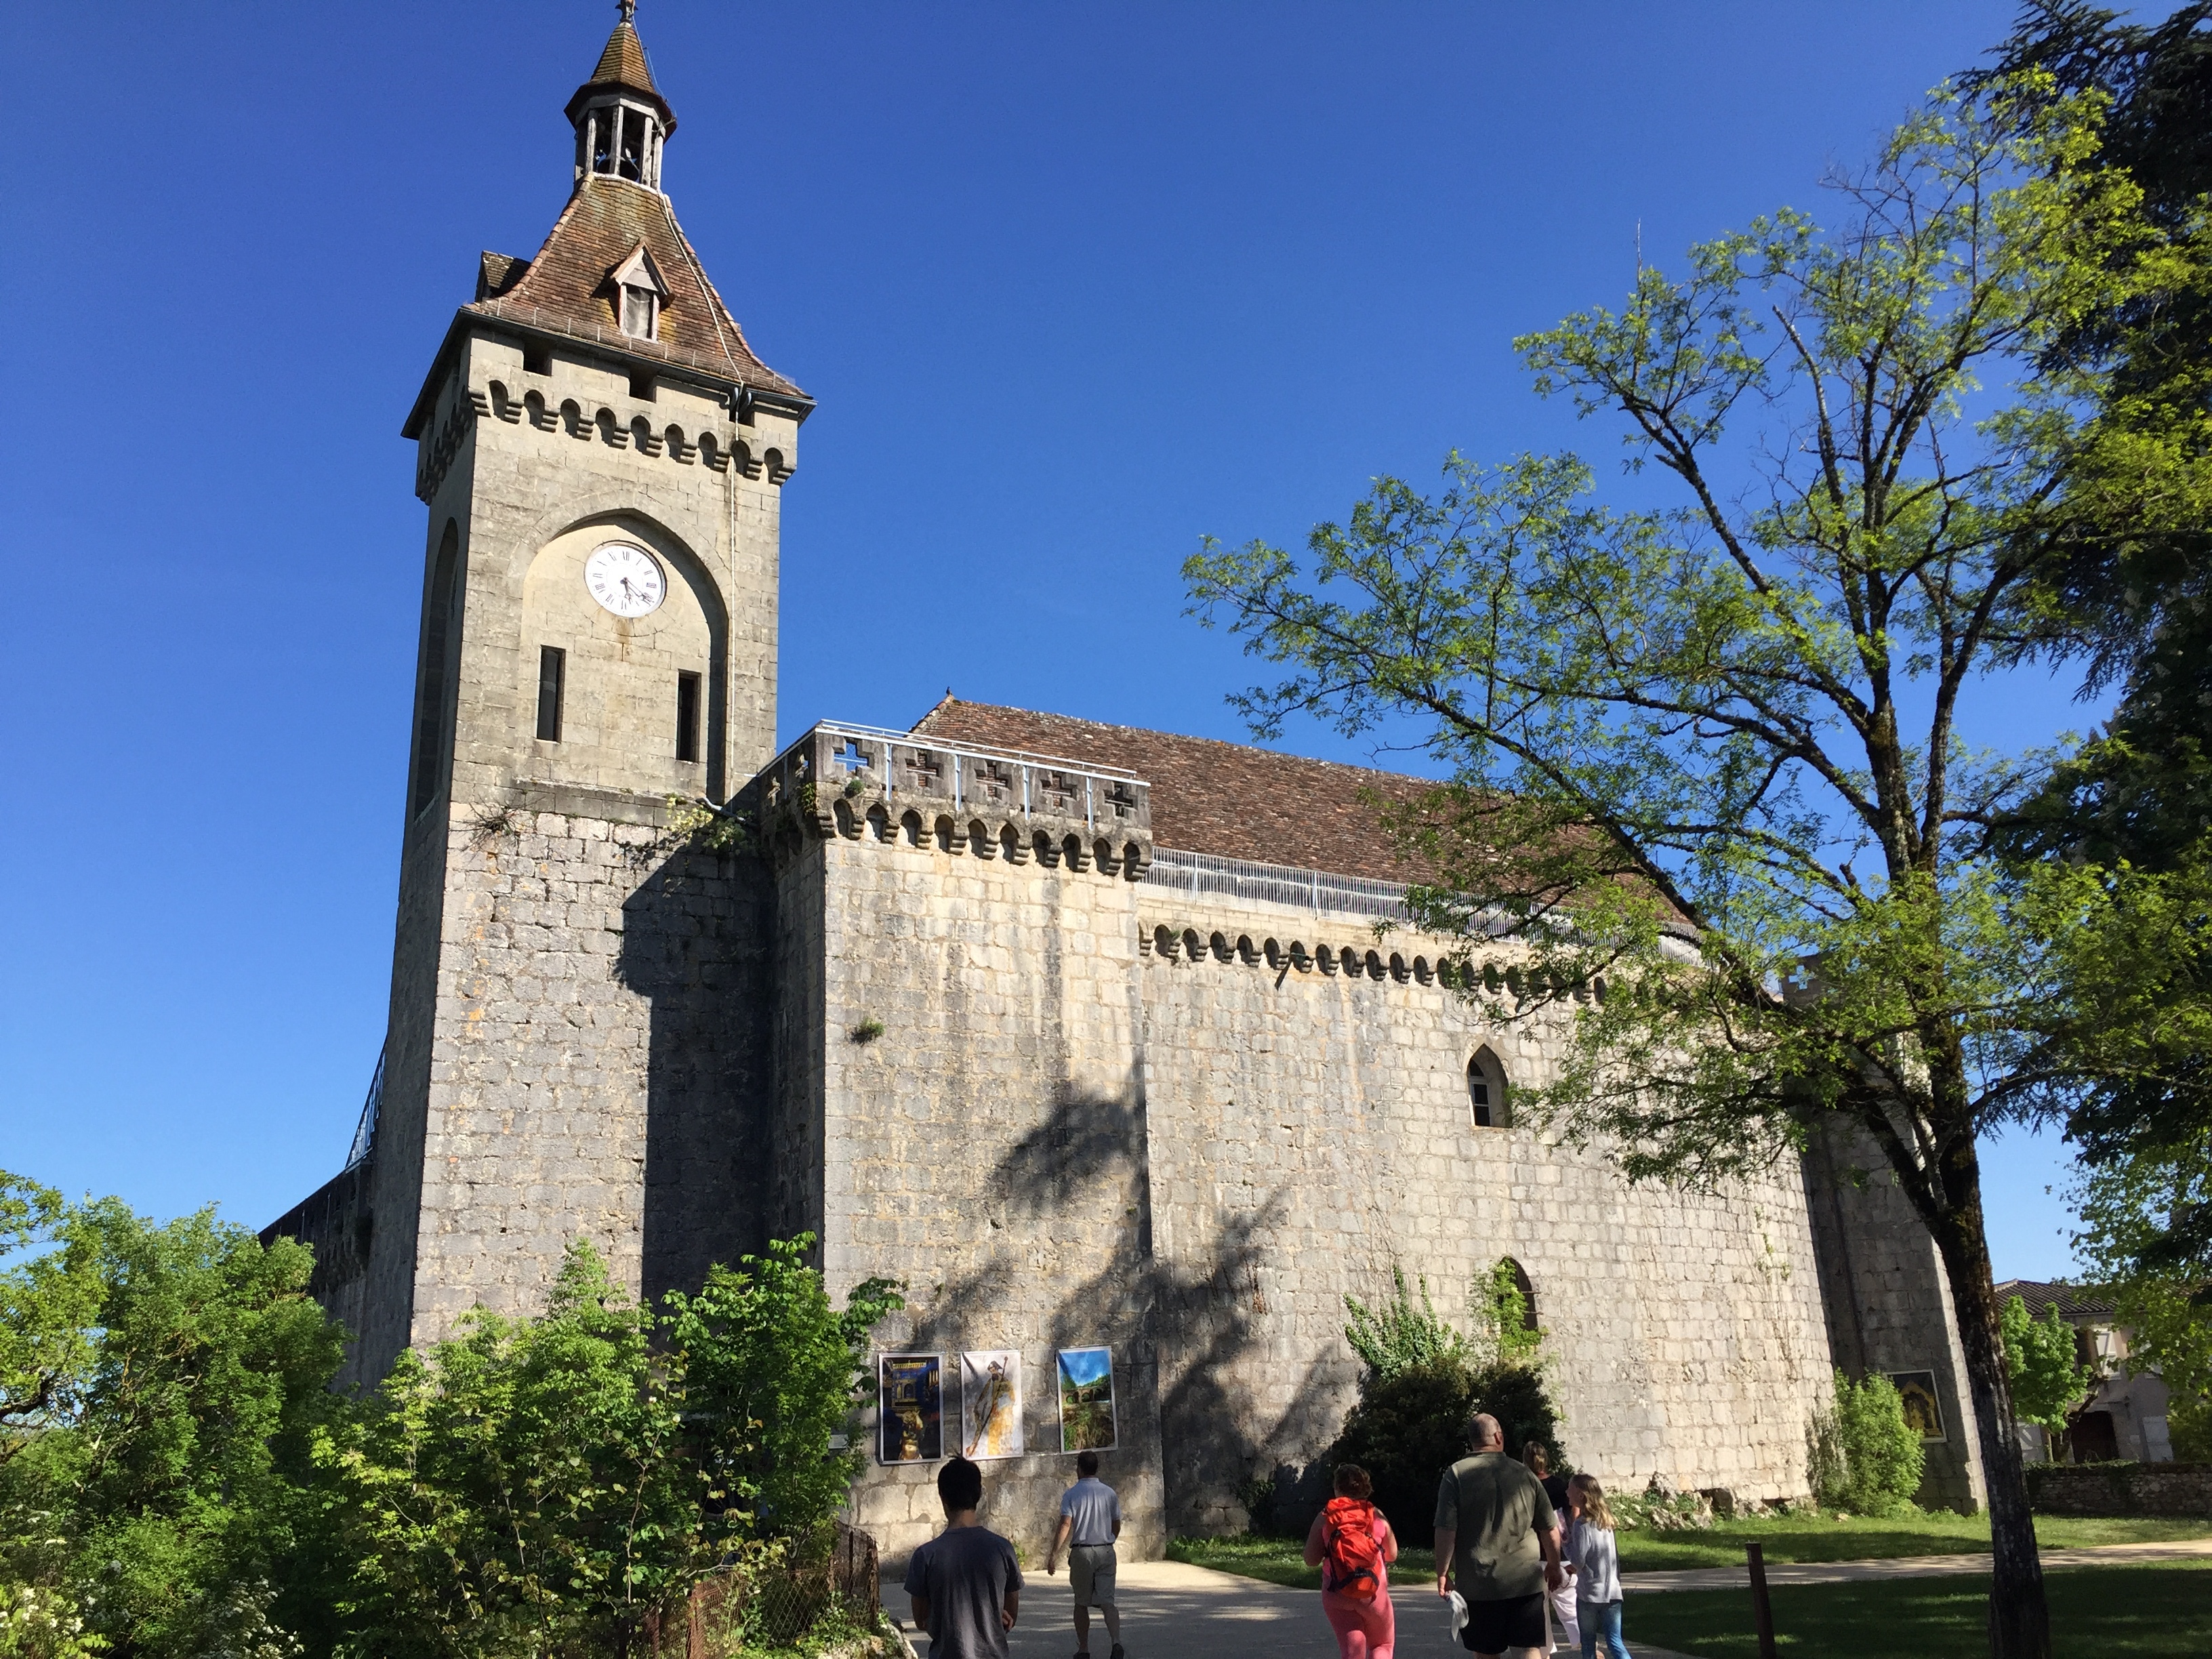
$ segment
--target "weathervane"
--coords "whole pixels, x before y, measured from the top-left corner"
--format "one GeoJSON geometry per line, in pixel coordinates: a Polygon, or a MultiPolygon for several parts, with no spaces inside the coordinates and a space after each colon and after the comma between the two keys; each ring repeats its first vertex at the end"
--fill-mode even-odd
{"type": "Polygon", "coordinates": [[[633,23],[636,3],[636,0],[617,0],[621,23],[633,23]]]}

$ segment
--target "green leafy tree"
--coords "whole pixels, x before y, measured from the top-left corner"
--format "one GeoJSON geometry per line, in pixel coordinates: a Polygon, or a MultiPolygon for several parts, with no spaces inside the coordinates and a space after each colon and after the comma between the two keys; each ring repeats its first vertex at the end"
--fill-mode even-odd
{"type": "Polygon", "coordinates": [[[2070,638],[2035,589],[2053,503],[2102,371],[2050,350],[2081,314],[2127,299],[2142,193],[2122,173],[2094,166],[2095,101],[2057,99],[2025,110],[1940,100],[1900,130],[1866,173],[1836,181],[1833,229],[1787,210],[1695,249],[1680,278],[1645,269],[1620,314],[1596,309],[1518,343],[1540,390],[1622,419],[1631,467],[1654,465],[1680,493],[1676,508],[1599,507],[1582,462],[1534,456],[1492,471],[1454,457],[1436,499],[1385,478],[1344,524],[1316,529],[1304,562],[1267,544],[1206,549],[1185,567],[1196,606],[1290,673],[1238,700],[1261,736],[1297,714],[1420,734],[1452,780],[1384,819],[1434,878],[1408,900],[1423,926],[1465,936],[1454,975],[1494,1018],[1545,1022],[1566,1040],[1559,1080],[1522,1098],[1571,1137],[1602,1141],[1632,1177],[1714,1184],[1765,1168],[1827,1124],[1869,1146],[1929,1231],[1947,1267],[1987,1474],[1996,1566],[1991,1644],[2002,1659],[2043,1659],[2049,1632],[1983,1223],[1978,1137],[2048,1103],[2063,1079],[2028,1051],[2051,988],[2009,885],[1978,838],[2021,775],[1967,748],[1961,697],[1975,677],[2022,651],[2070,638]],[[1475,972],[1498,926],[1522,954],[1511,977],[1475,972]]]}
{"type": "Polygon", "coordinates": [[[1923,1474],[1924,1450],[1920,1435],[1905,1419],[1900,1395],[1887,1377],[1874,1373],[1855,1385],[1841,1370],[1835,1373],[1833,1404],[1816,1417],[1809,1432],[1809,1467],[1815,1497],[1823,1505],[1850,1513],[1880,1516],[1907,1512],[1923,1474]]]}
{"type": "Polygon", "coordinates": [[[2201,0],[2142,24],[2081,0],[2035,0],[1977,89],[2000,88],[2036,72],[2043,100],[2089,94],[2107,101],[2094,160],[2129,178],[2143,193],[2136,258],[2152,274],[2115,305],[2084,311],[2056,350],[2104,369],[2058,500],[2065,518],[2039,581],[2047,602],[2093,648],[2089,690],[2118,687],[2118,704],[2106,727],[2062,760],[2044,787],[1992,824],[1991,841],[2046,906],[2042,925],[2070,1014],[2052,1030],[2052,1050],[2090,1078],[2065,1120],[2086,1168],[2083,1249],[2149,1334],[2142,1358],[2191,1373],[2191,1355],[2212,1339],[2212,1206],[2189,1200],[2212,1123],[2212,758],[2206,714],[2212,703],[2212,6],[2201,0]]]}
{"type": "Polygon", "coordinates": [[[366,1656],[477,1656],[611,1650],[650,1612],[672,1604],[715,1559],[715,1534],[698,1522],[706,1493],[684,1450],[681,1358],[653,1352],[653,1318],[613,1284],[592,1247],[580,1241],[569,1249],[542,1317],[509,1318],[479,1310],[465,1317],[459,1335],[401,1358],[360,1420],[332,1428],[318,1449],[351,1569],[338,1607],[345,1625],[343,1650],[366,1656]]]}
{"type": "Polygon", "coordinates": [[[253,1234],[203,1212],[157,1226],[113,1199],[76,1204],[16,1176],[5,1178],[0,1214],[12,1252],[0,1274],[0,1380],[10,1407],[0,1440],[0,1581],[15,1603],[43,1608],[37,1640],[57,1653],[95,1644],[121,1654],[196,1655],[216,1650],[284,1659],[320,1619],[313,1589],[297,1577],[312,1510],[311,1437],[340,1407],[327,1388],[341,1358],[343,1334],[305,1293],[313,1262],[307,1250],[286,1240],[265,1250],[253,1234]]]}
{"type": "Polygon", "coordinates": [[[819,1274],[804,1262],[815,1238],[771,1242],[765,1257],[744,1256],[736,1268],[715,1266],[697,1297],[670,1293],[665,1327],[670,1346],[684,1360],[687,1418],[705,1430],[698,1443],[711,1501],[748,1512],[752,1525],[767,1533],[803,1540],[818,1532],[846,1503],[863,1455],[857,1446],[833,1451],[831,1437],[851,1429],[872,1328],[904,1302],[891,1281],[872,1277],[854,1288],[842,1311],[834,1309],[819,1274]]]}
{"type": "Polygon", "coordinates": [[[2066,1431],[2069,1412],[2094,1383],[2094,1373],[2076,1361],[2076,1332],[2051,1305],[2040,1321],[2031,1315],[2024,1298],[2016,1295],[2006,1301],[2001,1314],[2009,1385],[2016,1416],[2057,1435],[2066,1431]]]}

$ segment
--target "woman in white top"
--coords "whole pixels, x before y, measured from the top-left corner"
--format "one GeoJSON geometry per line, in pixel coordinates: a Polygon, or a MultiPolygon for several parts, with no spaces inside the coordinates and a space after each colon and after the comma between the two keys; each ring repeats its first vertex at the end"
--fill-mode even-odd
{"type": "Polygon", "coordinates": [[[1583,1659],[1595,1659],[1601,1639],[1608,1659],[1631,1659],[1621,1636],[1622,1595],[1620,1581],[1613,1520],[1601,1485],[1592,1475],[1576,1474],[1569,1485],[1569,1502],[1572,1520],[1568,1528],[1567,1563],[1574,1587],[1583,1659]]]}

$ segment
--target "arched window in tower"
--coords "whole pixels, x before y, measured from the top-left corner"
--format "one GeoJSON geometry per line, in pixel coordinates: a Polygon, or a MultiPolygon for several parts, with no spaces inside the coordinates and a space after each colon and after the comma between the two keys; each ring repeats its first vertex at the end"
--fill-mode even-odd
{"type": "Polygon", "coordinates": [[[418,667],[417,720],[411,817],[421,812],[440,792],[446,780],[446,709],[453,678],[451,659],[458,633],[459,592],[459,536],[457,525],[450,520],[445,529],[433,568],[418,667]]]}
{"type": "Polygon", "coordinates": [[[1485,1046],[1469,1060],[1467,1075],[1473,1122],[1476,1127],[1496,1128],[1509,1127],[1510,1118],[1506,1080],[1503,1066],[1492,1049],[1485,1046]]]}
{"type": "Polygon", "coordinates": [[[641,241],[612,272],[610,278],[617,295],[619,327],[625,335],[641,339],[657,339],[658,312],[667,291],[648,252],[641,241]]]}
{"type": "Polygon", "coordinates": [[[1497,1334],[1500,1356],[1509,1359],[1533,1357],[1542,1338],[1533,1283],[1520,1262],[1509,1256],[1501,1258],[1493,1265],[1486,1289],[1487,1311],[1497,1334]]]}

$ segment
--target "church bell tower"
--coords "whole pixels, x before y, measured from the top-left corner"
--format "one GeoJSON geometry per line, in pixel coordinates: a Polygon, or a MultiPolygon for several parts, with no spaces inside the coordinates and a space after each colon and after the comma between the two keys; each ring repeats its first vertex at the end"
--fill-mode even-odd
{"type": "Polygon", "coordinates": [[[780,505],[811,399],[757,357],[677,221],[665,184],[665,148],[678,128],[623,0],[619,22],[564,111],[574,132],[570,197],[534,258],[483,253],[471,301],[457,310],[402,431],[416,443],[416,489],[428,512],[389,1031],[373,1121],[348,1172],[276,1226],[318,1243],[318,1293],[356,1334],[356,1374],[373,1380],[404,1346],[441,1336],[469,1306],[533,1310],[572,1240],[589,1238],[635,1290],[683,1285],[763,1237],[759,1136],[766,1116],[763,893],[735,855],[702,851],[672,828],[686,803],[723,802],[774,755],[780,505]]]}

